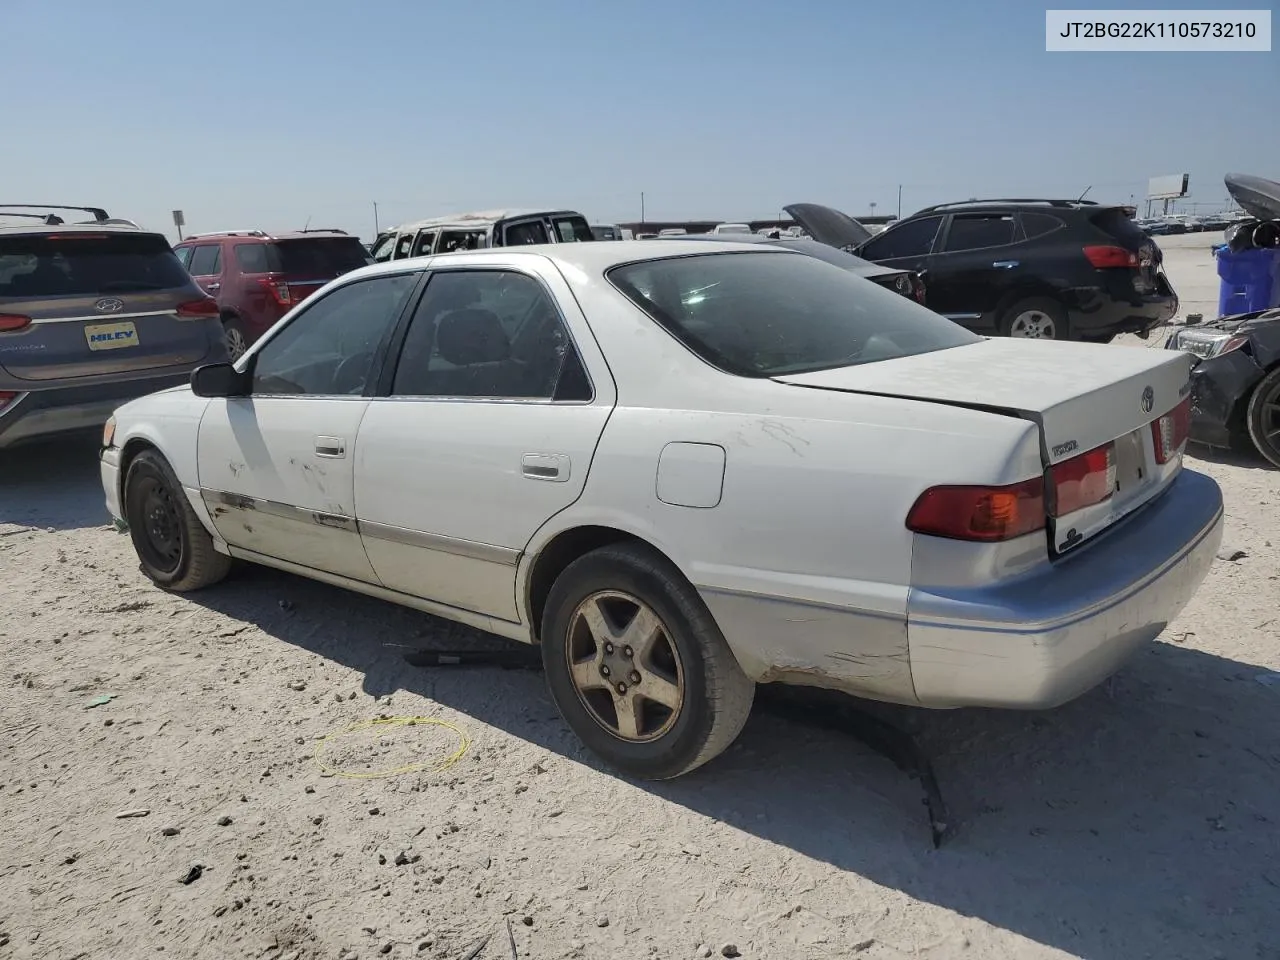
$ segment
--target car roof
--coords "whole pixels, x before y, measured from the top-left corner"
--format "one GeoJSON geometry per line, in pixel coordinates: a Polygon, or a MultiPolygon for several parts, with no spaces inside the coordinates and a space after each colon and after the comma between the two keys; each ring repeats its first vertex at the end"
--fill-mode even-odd
{"type": "Polygon", "coordinates": [[[335,239],[352,238],[352,235],[343,230],[333,229],[316,229],[293,231],[270,232],[255,228],[243,228],[231,230],[209,231],[189,235],[180,240],[178,245],[225,239],[235,239],[251,241],[273,242],[279,240],[306,239],[335,239]]]}
{"type": "MultiPolygon", "coordinates": [[[[711,254],[711,250],[692,254],[688,240],[663,238],[652,240],[593,241],[499,247],[392,260],[364,267],[343,275],[340,279],[345,281],[401,272],[416,265],[434,264],[444,266],[452,262],[474,263],[482,260],[510,261],[514,258],[539,257],[577,272],[598,275],[616,266],[645,261],[711,254]]],[[[749,242],[717,242],[715,252],[760,252],[761,244],[749,242]]],[[[775,248],[789,255],[801,255],[781,248],[775,248]]]]}
{"type": "Polygon", "coordinates": [[[516,217],[562,214],[580,215],[577,211],[557,208],[545,209],[534,209],[512,208],[453,214],[403,223],[387,232],[402,232],[433,227],[458,226],[467,227],[478,227],[489,226],[499,221],[516,217]]]}
{"type": "Polygon", "coordinates": [[[57,225],[35,224],[28,225],[0,223],[0,236],[29,235],[45,235],[75,233],[102,234],[118,234],[132,236],[146,235],[151,236],[163,236],[163,234],[143,229],[130,223],[108,222],[94,222],[90,223],[61,224],[57,225]]]}

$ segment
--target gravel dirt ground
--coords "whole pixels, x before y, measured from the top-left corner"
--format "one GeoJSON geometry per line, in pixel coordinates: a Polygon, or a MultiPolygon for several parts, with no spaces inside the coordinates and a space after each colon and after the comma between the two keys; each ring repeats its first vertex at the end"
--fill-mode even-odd
{"type": "MultiPolygon", "coordinates": [[[[1070,705],[1045,713],[889,711],[919,732],[956,821],[953,840],[932,850],[918,786],[855,739],[758,711],[733,749],[692,776],[661,785],[631,783],[601,769],[561,723],[535,670],[411,667],[406,650],[502,643],[445,622],[288,575],[252,568],[199,595],[167,596],[142,578],[128,538],[113,531],[101,503],[93,445],[55,443],[0,457],[0,958],[460,958],[489,936],[477,960],[516,958],[930,958],[1138,960],[1280,958],[1280,558],[1280,474],[1262,463],[1194,450],[1189,462],[1223,484],[1233,560],[1219,560],[1185,614],[1114,679],[1070,705]],[[379,717],[426,716],[450,722],[469,739],[462,757],[439,770],[460,740],[450,727],[381,725],[323,742],[325,762],[368,777],[334,776],[314,760],[323,737],[379,717]],[[378,777],[423,761],[428,769],[378,777]]],[[[1214,315],[1210,235],[1170,238],[1168,268],[1188,310],[1214,315]]]]}

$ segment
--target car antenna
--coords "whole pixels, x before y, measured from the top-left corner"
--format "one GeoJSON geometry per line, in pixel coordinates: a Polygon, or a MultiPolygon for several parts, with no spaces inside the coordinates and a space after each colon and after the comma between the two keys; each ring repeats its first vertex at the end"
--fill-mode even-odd
{"type": "Polygon", "coordinates": [[[302,232],[304,233],[308,232],[309,225],[312,218],[310,214],[304,224],[302,232]]]}
{"type": "Polygon", "coordinates": [[[1082,202],[1084,198],[1092,188],[1092,185],[1088,186],[1076,200],[1077,203],[1082,202]]]}

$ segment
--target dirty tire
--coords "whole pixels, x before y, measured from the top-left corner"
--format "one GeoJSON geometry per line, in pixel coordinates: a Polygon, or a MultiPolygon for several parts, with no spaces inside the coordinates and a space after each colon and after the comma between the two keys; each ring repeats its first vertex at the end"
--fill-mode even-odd
{"type": "Polygon", "coordinates": [[[1249,436],[1258,452],[1274,466],[1280,467],[1280,365],[1270,370],[1256,386],[1251,395],[1245,417],[1249,436]]]}
{"type": "Polygon", "coordinates": [[[756,686],[742,671],[718,627],[696,590],[668,560],[644,545],[620,544],[594,550],[570,564],[555,581],[546,603],[541,632],[542,655],[549,689],[563,717],[584,743],[611,766],[631,776],[649,780],[670,779],[689,772],[717,756],[732,744],[748,719],[756,686]],[[678,656],[681,667],[683,696],[665,731],[645,743],[621,738],[598,722],[572,675],[568,657],[580,611],[591,597],[614,592],[630,596],[649,608],[661,623],[664,644],[678,656]]]}
{"type": "Polygon", "coordinates": [[[225,578],[231,566],[230,558],[214,549],[213,540],[193,510],[178,480],[164,457],[157,450],[144,450],[130,463],[124,485],[124,511],[130,534],[144,574],[161,588],[176,592],[187,592],[209,586],[225,578]]]}
{"type": "MultiPolygon", "coordinates": [[[[1032,297],[1015,302],[1002,311],[998,324],[999,335],[1006,337],[1016,336],[1027,337],[1026,333],[1022,332],[1028,325],[1027,317],[1046,318],[1051,325],[1051,336],[1045,335],[1036,338],[1063,340],[1070,339],[1069,318],[1065,309],[1059,302],[1049,297],[1032,297]]],[[[1035,323],[1043,327],[1044,319],[1036,319],[1035,323]]]]}

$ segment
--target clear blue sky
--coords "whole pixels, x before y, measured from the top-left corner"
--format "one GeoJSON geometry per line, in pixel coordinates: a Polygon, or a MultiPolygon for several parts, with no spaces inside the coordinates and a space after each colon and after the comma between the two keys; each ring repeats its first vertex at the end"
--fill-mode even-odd
{"type": "Polygon", "coordinates": [[[1149,176],[1188,171],[1196,201],[1222,201],[1224,172],[1239,171],[1280,179],[1280,54],[1051,54],[1044,51],[1044,5],[1023,0],[855,2],[851,0],[454,0],[216,0],[201,4],[135,0],[0,0],[2,103],[0,119],[0,199],[92,203],[172,233],[169,210],[184,208],[189,228],[340,226],[370,237],[376,199],[383,223],[494,206],[566,206],[602,221],[637,219],[643,190],[648,218],[768,218],[789,201],[825,202],[855,213],[894,211],[901,182],[906,213],[928,203],[986,195],[1077,195],[1092,183],[1091,199],[1140,200],[1149,176]]]}

